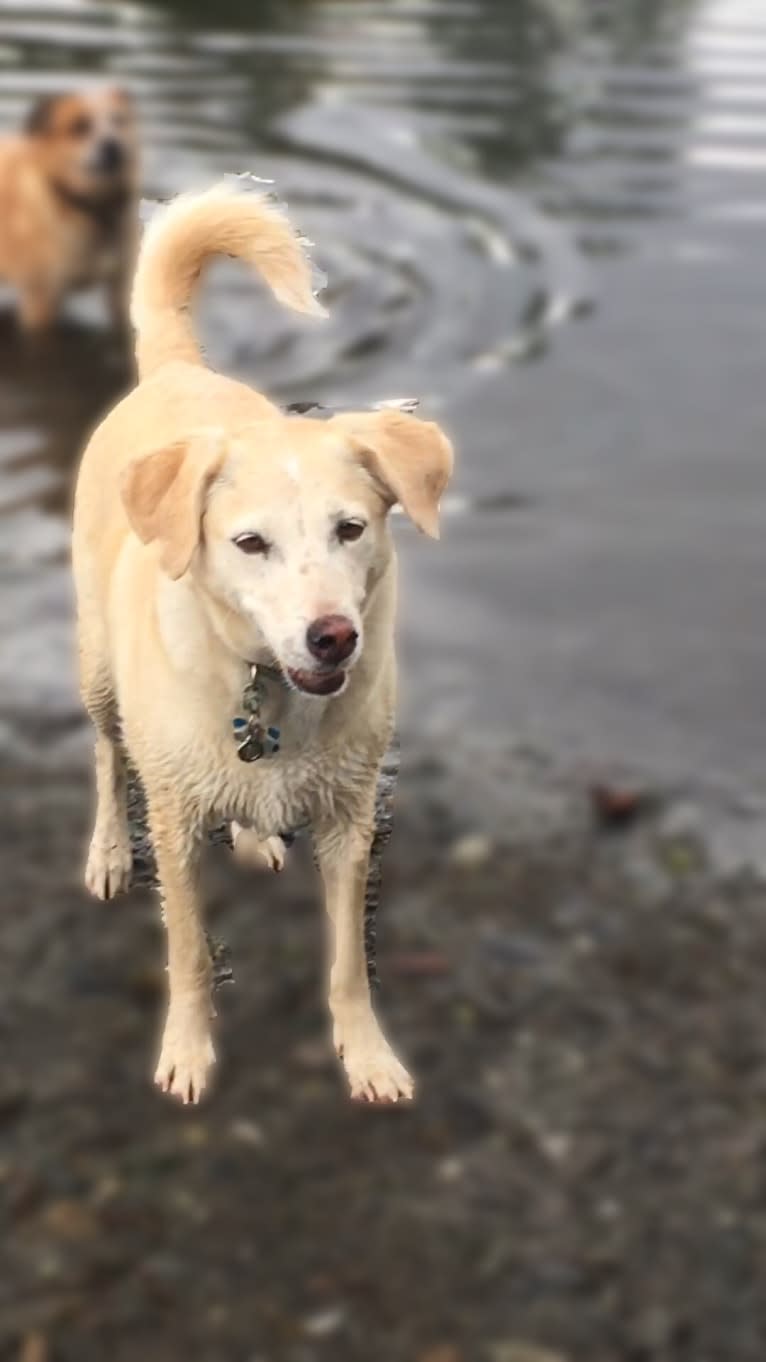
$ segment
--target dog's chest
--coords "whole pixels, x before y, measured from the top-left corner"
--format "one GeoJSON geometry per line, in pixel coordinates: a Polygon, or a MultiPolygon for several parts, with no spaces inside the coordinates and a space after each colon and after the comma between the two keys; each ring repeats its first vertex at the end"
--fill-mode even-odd
{"type": "Polygon", "coordinates": [[[229,762],[226,773],[226,782],[220,793],[216,815],[253,827],[264,837],[295,830],[301,827],[353,815],[353,810],[369,781],[369,761],[357,747],[350,745],[346,751],[328,750],[318,745],[308,745],[302,750],[291,753],[283,751],[254,763],[229,762]]]}
{"type": "Polygon", "coordinates": [[[279,724],[279,752],[250,762],[240,760],[229,722],[215,730],[215,774],[211,814],[217,818],[231,819],[254,828],[264,837],[292,830],[310,823],[351,815],[370,782],[370,771],[374,767],[365,738],[351,733],[328,740],[322,721],[324,705],[313,701],[302,704],[293,697],[280,698],[280,703],[266,707],[265,722],[279,724]]]}

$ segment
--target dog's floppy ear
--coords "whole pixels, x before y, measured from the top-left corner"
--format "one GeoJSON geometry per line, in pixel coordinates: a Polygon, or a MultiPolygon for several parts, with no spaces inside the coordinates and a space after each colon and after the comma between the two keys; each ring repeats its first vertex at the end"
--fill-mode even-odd
{"type": "Polygon", "coordinates": [[[376,412],[343,414],[333,419],[348,430],[365,466],[383,490],[390,505],[398,502],[417,527],[432,538],[439,538],[439,502],[451,475],[453,466],[453,447],[438,425],[395,410],[381,410],[376,412]]]}
{"type": "Polygon", "coordinates": [[[221,467],[225,451],[223,431],[203,429],[192,433],[176,441],[133,460],[124,470],[121,479],[121,495],[132,529],[144,543],[159,541],[161,567],[174,580],[182,576],[189,566],[199,540],[205,494],[221,467]]]}
{"type": "Polygon", "coordinates": [[[23,129],[27,134],[36,135],[43,135],[50,130],[52,115],[56,105],[62,96],[57,94],[40,97],[31,107],[28,112],[23,125],[23,129]]]}

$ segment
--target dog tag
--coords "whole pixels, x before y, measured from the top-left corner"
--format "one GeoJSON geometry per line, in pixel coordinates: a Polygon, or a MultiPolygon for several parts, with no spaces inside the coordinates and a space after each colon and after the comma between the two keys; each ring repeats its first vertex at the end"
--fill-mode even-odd
{"type": "Polygon", "coordinates": [[[249,763],[253,762],[262,758],[264,754],[264,748],[263,743],[258,735],[254,733],[248,733],[244,740],[237,746],[237,755],[241,761],[249,763]]]}
{"type": "Polygon", "coordinates": [[[264,754],[264,734],[261,726],[254,717],[246,718],[239,716],[232,720],[233,735],[237,744],[237,753],[240,760],[250,762],[260,759],[264,754]]]}
{"type": "Polygon", "coordinates": [[[261,707],[268,694],[264,679],[258,674],[258,665],[251,664],[250,677],[243,691],[242,704],[245,714],[234,717],[232,721],[233,736],[237,745],[237,754],[240,760],[250,763],[263,757],[276,755],[280,749],[280,729],[272,724],[266,729],[260,721],[261,707]]]}

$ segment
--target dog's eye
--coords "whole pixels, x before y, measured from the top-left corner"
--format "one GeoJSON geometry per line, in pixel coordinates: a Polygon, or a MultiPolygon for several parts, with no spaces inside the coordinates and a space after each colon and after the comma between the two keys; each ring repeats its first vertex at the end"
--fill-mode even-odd
{"type": "Polygon", "coordinates": [[[366,526],[363,521],[354,519],[344,519],[338,523],[336,531],[339,540],[343,543],[353,542],[359,539],[365,530],[366,526]]]}
{"type": "Polygon", "coordinates": [[[268,554],[269,546],[268,542],[259,534],[252,532],[245,532],[235,537],[234,542],[237,547],[244,553],[251,555],[264,555],[268,554]]]}
{"type": "Polygon", "coordinates": [[[92,130],[92,120],[86,115],[81,115],[72,121],[68,129],[69,135],[75,139],[81,139],[87,137],[92,130]]]}

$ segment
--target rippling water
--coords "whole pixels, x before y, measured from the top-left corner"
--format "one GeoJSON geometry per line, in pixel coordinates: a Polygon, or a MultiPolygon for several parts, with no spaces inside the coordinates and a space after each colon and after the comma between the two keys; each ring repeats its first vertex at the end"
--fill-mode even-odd
{"type": "MultiPolygon", "coordinates": [[[[761,243],[766,202],[766,12],[745,0],[653,4],[528,0],[335,0],[280,4],[209,4],[108,4],[52,0],[0,6],[0,126],[13,127],[34,95],[109,72],[131,84],[144,120],[146,193],[161,197],[242,168],[273,179],[328,275],[329,322],[311,329],[280,311],[232,269],[214,271],[201,314],[211,360],[283,397],[349,401],[414,394],[455,432],[462,457],[444,544],[425,547],[402,525],[406,722],[439,734],[466,727],[491,740],[520,738],[582,755],[639,761],[677,772],[742,770],[758,785],[766,776],[758,744],[764,651],[760,626],[764,479],[761,441],[764,276],[761,243]]],[[[65,508],[82,436],[126,380],[121,355],[104,336],[97,301],[78,300],[41,368],[24,353],[8,320],[0,328],[0,499],[4,580],[0,682],[9,743],[35,746],[38,711],[54,716],[57,743],[75,726],[65,508]]]]}

